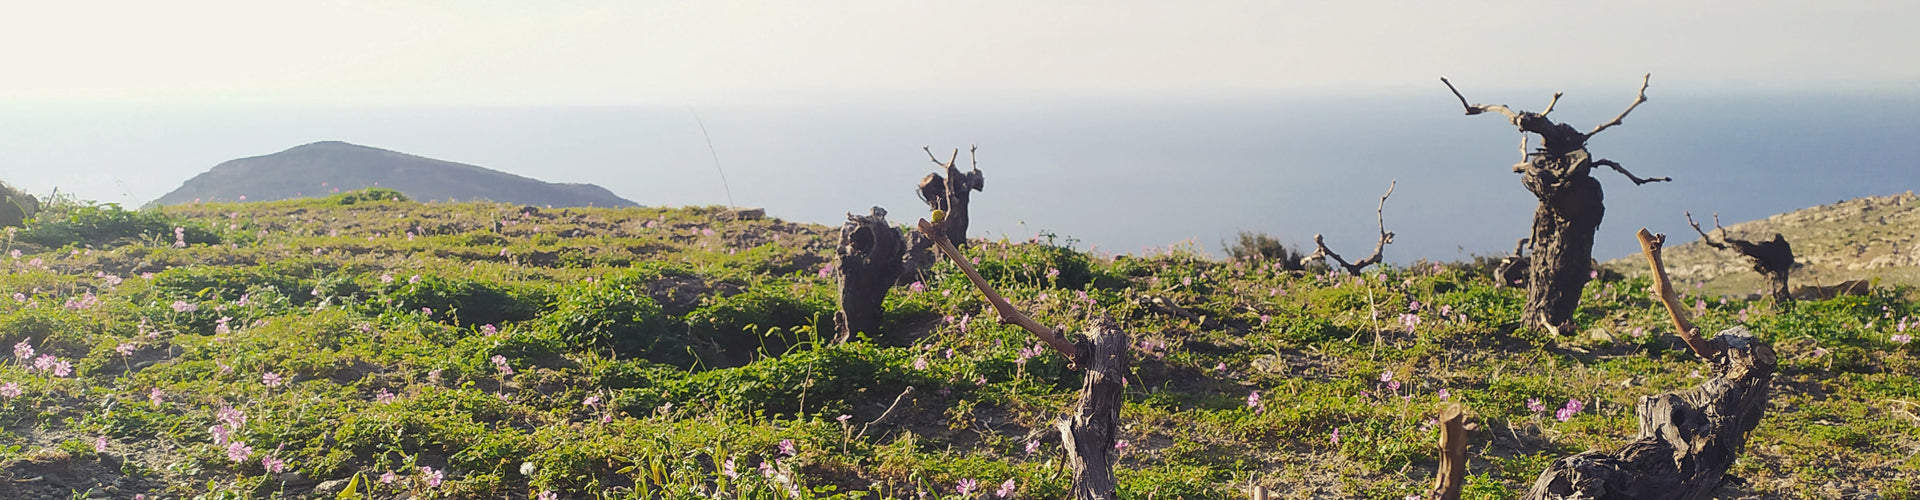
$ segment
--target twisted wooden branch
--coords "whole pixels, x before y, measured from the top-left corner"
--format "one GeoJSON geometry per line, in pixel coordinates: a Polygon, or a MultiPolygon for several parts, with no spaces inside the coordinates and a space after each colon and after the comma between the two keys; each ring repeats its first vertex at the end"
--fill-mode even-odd
{"type": "Polygon", "coordinates": [[[1697,328],[1689,320],[1675,293],[1664,269],[1660,254],[1665,238],[1665,234],[1655,235],[1643,227],[1636,235],[1648,260],[1655,278],[1655,292],[1668,311],[1671,319],[1683,340],[1702,360],[1711,360],[1719,351],[1698,335],[1697,328]]]}
{"type": "Polygon", "coordinates": [[[1001,323],[1016,324],[1026,329],[1052,348],[1068,358],[1075,366],[1081,366],[1082,358],[1078,348],[1063,337],[1065,332],[1045,327],[1017,309],[991,286],[971,264],[969,260],[948,240],[941,225],[920,218],[917,223],[918,230],[927,235],[944,254],[955,263],[978,289],[983,293],[998,315],[1001,323]]]}
{"type": "Polygon", "coordinates": [[[1390,186],[1386,193],[1382,196],[1376,212],[1380,233],[1380,237],[1371,255],[1367,257],[1351,263],[1329,249],[1324,243],[1322,235],[1317,234],[1313,237],[1317,247],[1316,252],[1302,259],[1304,263],[1324,257],[1330,258],[1347,270],[1351,274],[1359,275],[1366,267],[1382,262],[1384,245],[1391,244],[1395,235],[1384,228],[1384,204],[1391,195],[1398,181],[1390,181],[1390,186]]]}
{"type": "Polygon", "coordinates": [[[1602,131],[1613,126],[1620,125],[1625,117],[1639,105],[1647,101],[1645,93],[1650,80],[1650,73],[1643,77],[1643,82],[1634,101],[1624,110],[1610,121],[1601,124],[1597,126],[1591,131],[1585,134],[1589,137],[1597,134],[1602,131]]]}

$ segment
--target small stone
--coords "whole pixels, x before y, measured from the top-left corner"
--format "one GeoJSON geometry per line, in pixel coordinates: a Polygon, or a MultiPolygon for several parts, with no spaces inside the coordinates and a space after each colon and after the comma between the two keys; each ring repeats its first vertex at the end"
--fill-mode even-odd
{"type": "Polygon", "coordinates": [[[336,479],[319,483],[313,490],[316,493],[328,495],[332,495],[344,490],[347,485],[350,484],[351,479],[336,479]]]}

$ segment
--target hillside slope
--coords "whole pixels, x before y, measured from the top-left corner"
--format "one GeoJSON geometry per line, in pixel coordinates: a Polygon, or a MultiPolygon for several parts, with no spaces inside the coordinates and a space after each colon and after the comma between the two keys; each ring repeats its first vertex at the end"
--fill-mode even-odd
{"type": "MultiPolygon", "coordinates": [[[[1920,285],[1920,200],[1911,191],[1891,196],[1858,198],[1776,215],[1763,219],[1725,226],[1728,234],[1736,238],[1758,241],[1770,238],[1775,232],[1784,236],[1792,246],[1797,265],[1791,277],[1794,286],[1829,285],[1848,280],[1876,278],[1887,284],[1920,285]]],[[[1748,294],[1762,287],[1762,279],[1735,252],[1716,250],[1696,240],[1667,248],[1663,256],[1676,280],[1704,284],[1701,288],[1708,294],[1748,294]]],[[[1634,275],[1645,272],[1645,262],[1636,255],[1608,261],[1603,266],[1634,275]]],[[[1711,214],[1694,214],[1704,229],[1712,230],[1711,214]]]]}
{"type": "Polygon", "coordinates": [[[159,206],[201,201],[267,201],[326,195],[334,192],[376,186],[394,188],[420,201],[481,200],[551,207],[629,207],[638,205],[594,184],[551,183],[467,164],[451,162],[336,141],[327,141],[298,146],[279,153],[227,161],[185,182],[182,186],[150,203],[159,206]]]}

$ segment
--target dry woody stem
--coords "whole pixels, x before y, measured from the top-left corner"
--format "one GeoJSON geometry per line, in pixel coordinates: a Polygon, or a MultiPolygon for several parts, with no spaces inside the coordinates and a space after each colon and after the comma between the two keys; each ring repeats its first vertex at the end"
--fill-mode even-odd
{"type": "Polygon", "coordinates": [[[1049,346],[1079,366],[1081,359],[1077,348],[1065,339],[1063,333],[1043,326],[1017,309],[994,289],[978,272],[971,264],[968,258],[959,251],[948,239],[941,226],[921,218],[917,223],[918,229],[932,240],[937,248],[957,265],[984,295],[997,313],[1001,322],[1016,324],[1028,330],[1049,346]]]}
{"type": "Polygon", "coordinates": [[[1664,234],[1655,235],[1643,227],[1636,235],[1651,267],[1655,280],[1655,292],[1669,313],[1679,335],[1696,354],[1704,360],[1711,359],[1715,353],[1713,348],[1700,338],[1696,328],[1687,317],[1665,272],[1661,256],[1661,251],[1665,238],[1664,234]]]}
{"type": "Polygon", "coordinates": [[[1323,258],[1330,258],[1351,274],[1359,275],[1367,267],[1382,262],[1384,245],[1391,244],[1395,235],[1384,228],[1384,204],[1393,192],[1397,181],[1390,181],[1390,187],[1381,198],[1376,212],[1380,235],[1372,254],[1367,257],[1351,263],[1332,251],[1325,245],[1322,235],[1315,233],[1314,240],[1317,248],[1316,252],[1302,259],[1303,263],[1310,262],[1323,258]]]}

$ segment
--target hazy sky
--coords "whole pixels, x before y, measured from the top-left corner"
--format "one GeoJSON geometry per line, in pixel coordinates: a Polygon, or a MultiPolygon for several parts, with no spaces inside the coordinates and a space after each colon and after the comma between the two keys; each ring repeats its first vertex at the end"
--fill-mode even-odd
{"type": "MultiPolygon", "coordinates": [[[[1594,143],[1595,153],[1675,183],[1634,187],[1607,172],[1607,230],[1683,231],[1682,209],[1745,220],[1845,198],[1896,193],[1920,185],[1920,68],[1908,56],[1920,47],[1920,2],[1650,1],[909,2],[251,1],[12,2],[0,7],[0,179],[34,192],[140,205],[221,162],[333,139],[487,167],[549,181],[594,183],[646,205],[713,205],[736,201],[794,221],[828,223],[878,204],[907,219],[922,208],[909,187],[931,169],[919,149],[980,145],[990,191],[976,195],[975,228],[1022,238],[1044,229],[1124,252],[1191,239],[1211,249],[1239,228],[1272,232],[1295,244],[1322,232],[1339,248],[1364,248],[1373,237],[1373,209],[1386,182],[1400,181],[1387,217],[1400,233],[1388,260],[1503,252],[1523,233],[1534,202],[1506,167],[1518,158],[1516,132],[1496,117],[1466,117],[1436,78],[1450,76],[1472,100],[1536,109],[1557,89],[1568,92],[1552,116],[1584,128],[1613,116],[1629,101],[1642,73],[1653,73],[1650,102],[1594,143]],[[731,184],[721,184],[695,114],[703,118],[731,184]]],[[[1630,251],[1630,238],[1602,239],[1603,254],[1630,251]]]]}
{"type": "Polygon", "coordinates": [[[1482,2],[1292,1],[907,2],[392,1],[141,1],[126,2],[10,2],[0,14],[0,106],[160,104],[223,105],[706,105],[846,99],[1023,96],[1255,96],[1324,91],[1424,89],[1442,74],[1481,88],[1611,88],[1649,71],[1670,89],[1905,90],[1920,85],[1920,66],[1901,56],[1920,48],[1920,1],[1506,1],[1482,2]]]}

